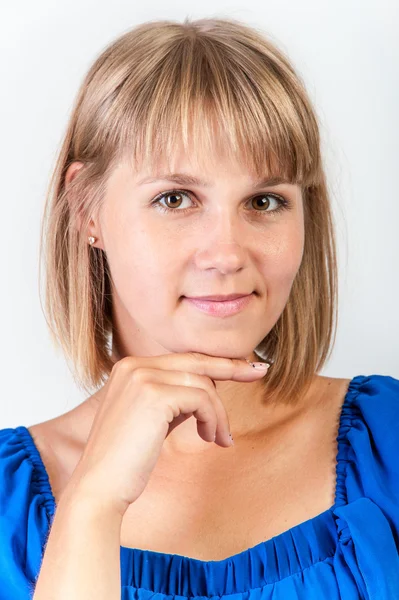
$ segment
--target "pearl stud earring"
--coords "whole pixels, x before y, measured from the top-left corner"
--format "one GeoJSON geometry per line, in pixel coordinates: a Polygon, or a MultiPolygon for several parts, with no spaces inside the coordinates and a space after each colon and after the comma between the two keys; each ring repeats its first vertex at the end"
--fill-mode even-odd
{"type": "Polygon", "coordinates": [[[90,245],[92,245],[96,240],[97,239],[92,236],[89,236],[88,239],[90,245]]]}

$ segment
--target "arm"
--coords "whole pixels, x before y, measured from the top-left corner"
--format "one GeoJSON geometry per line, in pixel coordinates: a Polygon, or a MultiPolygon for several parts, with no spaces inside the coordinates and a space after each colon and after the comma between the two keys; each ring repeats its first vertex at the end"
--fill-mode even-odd
{"type": "Polygon", "coordinates": [[[33,600],[115,600],[120,600],[121,594],[120,567],[120,534],[122,519],[122,514],[105,504],[101,504],[86,494],[66,488],[56,510],[44,554],[34,593],[33,600]]]}

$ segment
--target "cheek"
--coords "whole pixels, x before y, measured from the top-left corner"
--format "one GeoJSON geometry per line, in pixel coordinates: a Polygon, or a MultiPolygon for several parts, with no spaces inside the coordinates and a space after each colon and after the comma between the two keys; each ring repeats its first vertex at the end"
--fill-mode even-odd
{"type": "Polygon", "coordinates": [[[284,232],[280,231],[274,238],[268,238],[263,250],[264,279],[269,289],[281,290],[282,293],[289,292],[302,261],[304,246],[304,232],[302,227],[287,228],[284,232]]]}
{"type": "Polygon", "coordinates": [[[162,244],[162,235],[154,235],[148,227],[137,225],[129,225],[127,220],[115,219],[108,219],[107,224],[107,230],[104,236],[107,258],[114,286],[121,301],[130,308],[141,307],[146,307],[146,311],[156,309],[156,312],[162,311],[162,307],[167,308],[168,298],[177,297],[176,283],[177,279],[174,272],[177,267],[178,258],[171,243],[162,244]]]}

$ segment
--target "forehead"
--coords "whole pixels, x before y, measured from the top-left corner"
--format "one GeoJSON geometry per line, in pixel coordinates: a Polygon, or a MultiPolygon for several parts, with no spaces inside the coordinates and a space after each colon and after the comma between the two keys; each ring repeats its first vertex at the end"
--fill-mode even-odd
{"type": "Polygon", "coordinates": [[[117,162],[122,155],[130,161],[134,173],[141,177],[159,172],[175,172],[184,171],[214,175],[216,168],[221,177],[233,173],[245,173],[253,181],[266,176],[286,176],[289,181],[305,185],[318,178],[318,161],[313,158],[317,153],[312,141],[297,120],[285,110],[268,112],[263,105],[255,112],[256,118],[239,103],[232,106],[196,98],[188,98],[184,95],[170,102],[159,111],[156,107],[134,119],[127,116],[123,121],[123,126],[115,137],[115,157],[117,162]]]}
{"type": "Polygon", "coordinates": [[[260,188],[269,185],[277,185],[281,183],[294,183],[283,169],[273,168],[273,171],[265,165],[263,169],[257,169],[251,160],[242,156],[233,156],[224,152],[218,152],[216,146],[212,154],[204,155],[194,151],[184,152],[179,150],[172,156],[154,156],[131,165],[136,183],[140,185],[148,184],[167,179],[181,185],[196,185],[206,188],[212,187],[216,180],[238,178],[246,182],[251,186],[260,188]]]}

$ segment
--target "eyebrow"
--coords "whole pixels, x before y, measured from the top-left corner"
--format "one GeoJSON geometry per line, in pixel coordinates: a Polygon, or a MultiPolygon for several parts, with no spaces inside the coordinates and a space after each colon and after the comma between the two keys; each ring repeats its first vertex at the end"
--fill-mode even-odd
{"type": "MultiPolygon", "coordinates": [[[[185,173],[165,173],[157,175],[156,177],[147,177],[138,181],[138,185],[153,183],[159,181],[170,181],[182,185],[198,185],[207,188],[211,187],[211,183],[207,181],[190,175],[185,173]]],[[[268,186],[273,186],[285,183],[293,183],[286,178],[281,176],[275,176],[276,177],[262,179],[255,184],[255,189],[257,189],[268,186]]]]}

